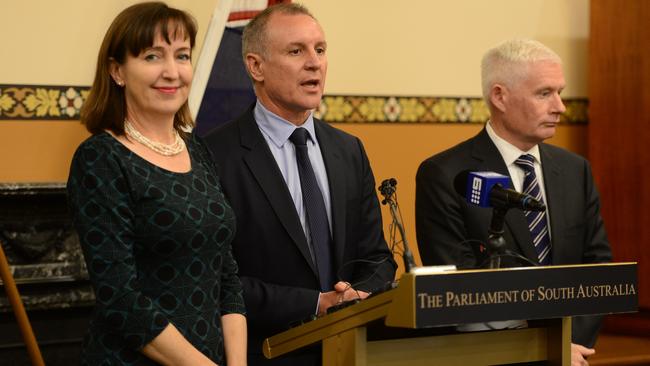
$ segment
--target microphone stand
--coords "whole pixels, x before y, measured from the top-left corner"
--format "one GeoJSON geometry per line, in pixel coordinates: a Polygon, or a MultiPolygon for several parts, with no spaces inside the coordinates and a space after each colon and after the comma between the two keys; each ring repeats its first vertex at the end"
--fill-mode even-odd
{"type": "Polygon", "coordinates": [[[412,253],[409,248],[408,242],[407,242],[404,228],[400,218],[398,206],[394,196],[396,189],[395,187],[397,183],[394,178],[389,178],[391,179],[384,180],[379,188],[379,190],[384,197],[382,204],[389,205],[391,216],[394,224],[397,228],[401,236],[403,249],[402,257],[405,268],[405,273],[409,273],[416,265],[412,253]]]}
{"type": "Polygon", "coordinates": [[[486,242],[490,256],[489,261],[489,268],[500,268],[501,264],[501,257],[507,252],[505,239],[503,237],[505,216],[508,209],[500,207],[494,207],[490,226],[488,230],[488,237],[486,242]]]}
{"type": "Polygon", "coordinates": [[[494,269],[501,268],[501,258],[506,257],[513,257],[533,266],[539,266],[539,263],[534,262],[524,256],[507,249],[506,242],[503,236],[504,232],[504,226],[505,216],[509,208],[499,207],[494,207],[490,226],[488,230],[488,237],[486,242],[486,246],[489,253],[489,264],[488,268],[494,269]]]}

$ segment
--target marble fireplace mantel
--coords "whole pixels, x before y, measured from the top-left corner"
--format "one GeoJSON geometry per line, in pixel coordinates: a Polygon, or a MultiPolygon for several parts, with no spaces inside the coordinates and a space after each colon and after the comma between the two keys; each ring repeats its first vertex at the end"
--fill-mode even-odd
{"type": "MultiPolygon", "coordinates": [[[[61,183],[0,183],[0,242],[5,252],[24,304],[27,310],[39,310],[80,306],[89,306],[94,304],[94,296],[88,281],[88,276],[77,236],[72,228],[67,206],[65,184],[61,183]]],[[[0,312],[12,311],[7,298],[3,293],[0,297],[0,312]]]]}

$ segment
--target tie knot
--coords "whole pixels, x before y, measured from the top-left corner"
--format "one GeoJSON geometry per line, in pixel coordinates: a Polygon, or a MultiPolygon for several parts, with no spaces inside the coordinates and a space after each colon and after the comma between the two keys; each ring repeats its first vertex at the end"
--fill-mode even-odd
{"type": "Polygon", "coordinates": [[[519,157],[515,162],[516,165],[522,169],[527,172],[530,171],[534,171],[534,163],[535,159],[533,155],[529,154],[524,154],[519,157]]]}
{"type": "Polygon", "coordinates": [[[296,128],[293,132],[289,138],[291,142],[295,145],[302,145],[302,146],[306,145],[307,139],[309,134],[307,130],[304,128],[296,128]]]}

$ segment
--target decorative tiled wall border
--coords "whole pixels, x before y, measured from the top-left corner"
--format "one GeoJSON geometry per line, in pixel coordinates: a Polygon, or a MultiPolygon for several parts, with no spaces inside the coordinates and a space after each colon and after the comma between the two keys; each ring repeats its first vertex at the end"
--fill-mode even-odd
{"type": "Polygon", "coordinates": [[[88,94],[89,87],[73,86],[55,86],[25,85],[4,85],[0,84],[0,120],[79,120],[79,111],[88,94]]]}
{"type": "MultiPolygon", "coordinates": [[[[488,119],[489,113],[487,106],[480,97],[399,96],[368,96],[326,95],[315,115],[328,122],[359,123],[459,123],[464,124],[483,123],[488,119]]],[[[81,106],[87,97],[89,88],[80,86],[47,86],[25,85],[0,85],[0,120],[78,120],[81,106]]],[[[567,110],[562,119],[566,124],[584,124],[588,122],[587,113],[588,101],[584,97],[564,100],[567,110]]]]}
{"type": "MultiPolygon", "coordinates": [[[[364,123],[438,123],[483,124],[489,117],[489,109],[481,97],[433,97],[411,96],[358,96],[326,95],[316,113],[317,116],[329,122],[364,123]]],[[[586,124],[588,120],[587,112],[588,102],[586,98],[564,99],[566,111],[562,117],[562,122],[572,124],[586,124]]]]}

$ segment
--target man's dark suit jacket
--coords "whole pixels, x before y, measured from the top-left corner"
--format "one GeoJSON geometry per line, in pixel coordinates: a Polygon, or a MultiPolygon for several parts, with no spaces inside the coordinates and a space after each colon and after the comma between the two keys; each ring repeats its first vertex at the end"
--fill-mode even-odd
{"type": "MultiPolygon", "coordinates": [[[[508,170],[496,146],[484,128],[478,135],[450,149],[428,158],[419,167],[416,179],[416,228],[419,251],[424,265],[455,264],[464,268],[478,267],[482,259],[478,259],[476,242],[486,242],[492,210],[470,205],[454,190],[454,180],[457,174],[464,170],[477,171],[491,171],[509,176],[508,170]]],[[[611,253],[600,211],[599,195],[594,184],[589,163],[582,157],[554,146],[541,143],[539,147],[542,164],[543,176],[550,221],[553,265],[611,262],[611,253]]],[[[506,215],[504,236],[508,249],[537,262],[537,256],[523,211],[512,208],[506,215]]],[[[601,319],[592,317],[575,317],[573,324],[573,342],[588,346],[594,345],[601,319]]]]}
{"type": "MultiPolygon", "coordinates": [[[[315,314],[319,290],[318,273],[312,261],[303,229],[285,181],[265,140],[254,119],[252,107],[244,115],[208,134],[206,141],[218,166],[221,185],[236,215],[236,234],[232,244],[244,290],[249,336],[249,365],[262,363],[262,339],[288,329],[291,323],[305,319],[315,314]]],[[[378,288],[394,279],[395,265],[383,235],[381,214],[376,194],[374,177],[361,140],[314,118],[316,136],[318,140],[327,172],[331,197],[334,265],[342,280],[350,282],[356,289],[367,291],[378,288]]],[[[310,360],[286,358],[284,362],[272,363],[286,365],[320,363],[320,354],[314,349],[310,360]]]]}

